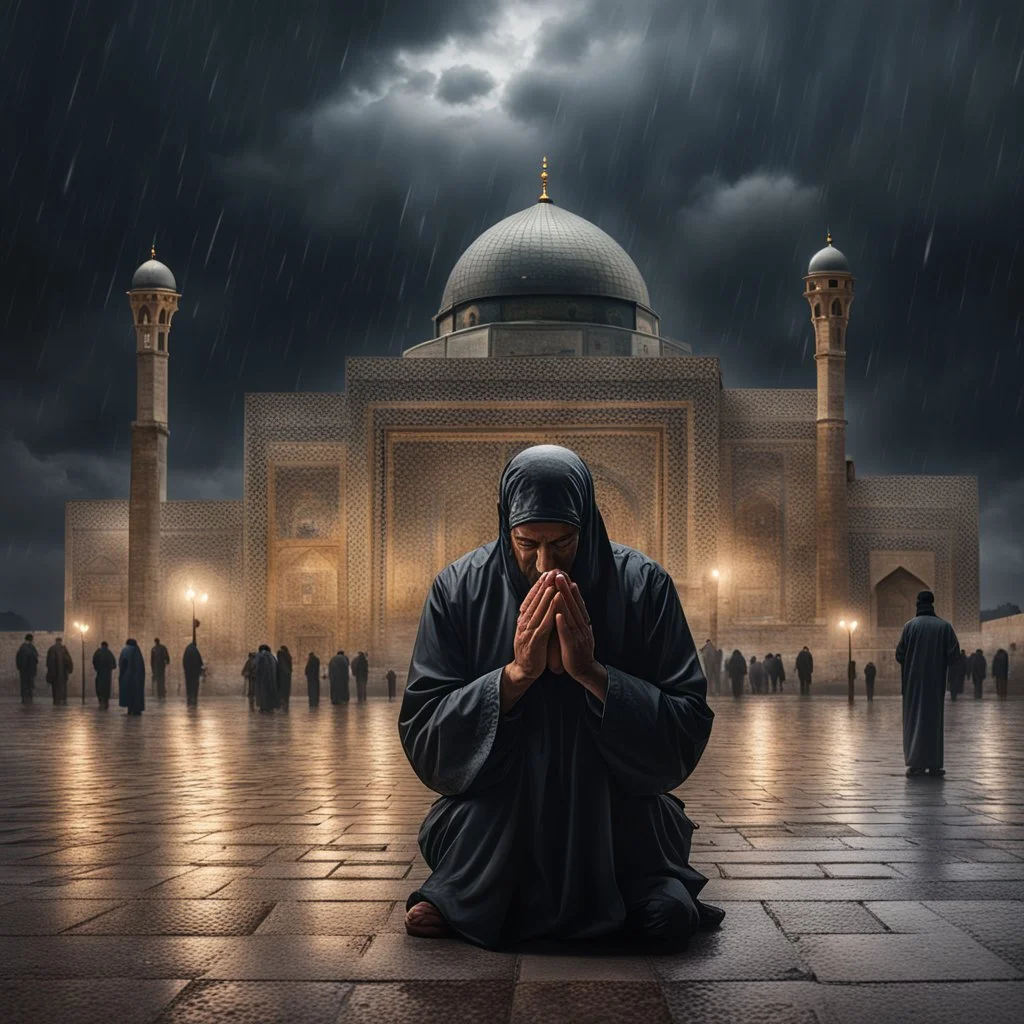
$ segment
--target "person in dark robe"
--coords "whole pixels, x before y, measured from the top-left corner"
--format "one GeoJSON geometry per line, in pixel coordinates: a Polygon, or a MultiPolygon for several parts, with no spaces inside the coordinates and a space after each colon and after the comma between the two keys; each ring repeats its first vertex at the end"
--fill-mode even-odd
{"type": "Polygon", "coordinates": [[[21,704],[30,704],[34,703],[34,686],[38,670],[39,658],[38,652],[33,642],[34,636],[30,633],[25,635],[25,639],[17,651],[15,660],[20,682],[21,704]]]}
{"type": "Polygon", "coordinates": [[[261,713],[272,713],[278,705],[277,688],[277,662],[269,645],[263,644],[258,647],[253,668],[253,676],[256,705],[261,713]]]}
{"type": "Polygon", "coordinates": [[[328,674],[331,703],[335,705],[349,702],[350,695],[349,690],[349,674],[350,668],[349,661],[343,650],[339,650],[337,654],[331,659],[328,665],[328,674]]]}
{"type": "Polygon", "coordinates": [[[166,699],[166,670],[170,660],[169,652],[166,646],[161,643],[157,636],[151,649],[150,658],[150,663],[152,675],[152,686],[158,700],[162,701],[166,699]]]}
{"type": "Polygon", "coordinates": [[[145,707],[145,661],[136,639],[127,639],[118,659],[119,681],[119,705],[126,708],[129,716],[139,716],[145,707]]]}
{"type": "Polygon", "coordinates": [[[406,931],[417,936],[456,934],[486,949],[535,938],[580,939],[621,932],[655,938],[678,938],[719,922],[725,913],[696,899],[707,879],[688,864],[693,826],[674,790],[692,773],[709,739],[714,715],[706,703],[707,686],[674,582],[662,567],[639,551],[609,541],[596,501],[591,473],[579,456],[563,447],[539,444],[511,458],[501,475],[497,538],[463,556],[436,575],[423,608],[398,722],[402,746],[420,781],[440,794],[420,828],[419,847],[433,873],[406,900],[406,931]]]}
{"type": "Polygon", "coordinates": [[[57,637],[47,652],[47,673],[46,678],[47,682],[52,688],[52,697],[54,705],[67,705],[68,679],[73,672],[73,663],[70,651],[63,645],[61,637],[57,637]]]}
{"type": "Polygon", "coordinates": [[[250,712],[255,710],[256,689],[255,688],[254,676],[256,657],[256,652],[249,652],[246,660],[241,671],[244,682],[244,692],[248,699],[249,708],[250,712]]]}
{"type": "Polygon", "coordinates": [[[848,678],[848,702],[853,703],[855,699],[855,683],[857,676],[857,670],[856,661],[852,659],[848,661],[848,668],[847,672],[848,678]]]}
{"type": "Polygon", "coordinates": [[[305,669],[309,707],[314,708],[319,706],[320,696],[320,675],[321,665],[320,660],[313,651],[309,653],[305,669]]]}
{"type": "Polygon", "coordinates": [[[948,670],[947,675],[949,692],[951,701],[956,701],[963,691],[965,680],[967,675],[968,661],[965,650],[961,649],[948,670]]]}
{"type": "Polygon", "coordinates": [[[804,646],[797,656],[796,661],[796,667],[800,688],[801,695],[809,695],[813,672],[813,657],[807,646],[804,646]]]}
{"type": "Polygon", "coordinates": [[[748,670],[751,692],[758,694],[767,692],[767,675],[763,663],[757,661],[756,656],[751,656],[748,670]]]}
{"type": "Polygon", "coordinates": [[[1005,649],[999,648],[993,658],[992,663],[992,674],[995,681],[998,699],[1003,700],[1007,699],[1008,685],[1009,663],[1008,653],[1005,649]]]}
{"type": "Polygon", "coordinates": [[[772,652],[768,652],[762,663],[771,686],[771,692],[777,692],[778,682],[778,673],[774,655],[772,652]]]}
{"type": "Polygon", "coordinates": [[[738,649],[734,649],[726,665],[726,670],[731,682],[732,692],[734,699],[741,699],[743,692],[743,681],[748,672],[746,659],[738,649]]]}
{"type": "Polygon", "coordinates": [[[386,674],[387,689],[389,702],[395,700],[396,692],[397,677],[394,670],[389,668],[386,674]]]}
{"type": "Polygon", "coordinates": [[[108,643],[104,640],[93,654],[92,662],[95,672],[95,690],[100,709],[108,710],[112,687],[112,674],[117,665],[117,660],[109,648],[108,643]]]}
{"type": "Polygon", "coordinates": [[[864,674],[867,698],[867,702],[872,702],[874,694],[875,682],[877,671],[876,667],[873,662],[869,661],[864,668],[864,674]]]}
{"type": "Polygon", "coordinates": [[[720,653],[709,637],[701,649],[701,655],[705,673],[709,686],[709,693],[718,694],[720,689],[720,653]]]}
{"type": "Polygon", "coordinates": [[[972,657],[970,664],[970,674],[973,685],[975,699],[982,699],[983,695],[983,683],[987,675],[988,668],[987,661],[981,649],[977,649],[972,657]]]}
{"type": "Polygon", "coordinates": [[[917,597],[916,616],[905,624],[895,652],[896,660],[901,666],[901,691],[903,699],[903,744],[908,776],[919,775],[926,771],[933,775],[943,775],[944,703],[946,672],[956,657],[960,646],[953,627],[935,614],[932,591],[921,591],[917,597]]]}
{"type": "Polygon", "coordinates": [[[358,702],[365,702],[367,698],[368,664],[367,656],[364,651],[359,651],[356,656],[352,661],[352,672],[355,677],[358,702]]]}
{"type": "Polygon", "coordinates": [[[194,642],[190,642],[185,648],[182,658],[182,667],[185,680],[186,694],[186,706],[197,707],[200,681],[204,668],[204,662],[198,647],[194,642]]]}
{"type": "Polygon", "coordinates": [[[779,691],[780,693],[784,691],[784,683],[786,680],[786,676],[781,653],[776,653],[774,656],[778,679],[779,691]]]}
{"type": "Polygon", "coordinates": [[[284,711],[288,712],[292,683],[293,664],[290,652],[286,645],[282,644],[277,653],[277,688],[278,702],[284,711]]]}

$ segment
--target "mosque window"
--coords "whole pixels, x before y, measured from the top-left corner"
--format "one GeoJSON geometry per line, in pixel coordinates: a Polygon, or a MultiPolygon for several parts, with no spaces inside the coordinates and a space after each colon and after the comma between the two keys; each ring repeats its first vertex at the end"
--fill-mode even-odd
{"type": "Polygon", "coordinates": [[[147,307],[143,306],[140,310],[139,317],[139,324],[149,324],[151,320],[150,312],[147,307]]]}
{"type": "Polygon", "coordinates": [[[842,307],[840,301],[836,299],[832,301],[831,310],[831,314],[834,316],[842,316],[842,307]]]}
{"type": "Polygon", "coordinates": [[[162,324],[166,323],[166,309],[160,309],[158,316],[158,323],[162,324]]]}
{"type": "Polygon", "coordinates": [[[814,307],[814,317],[818,319],[821,315],[821,308],[820,303],[816,303],[814,307]]]}
{"type": "Polygon", "coordinates": [[[470,327],[476,326],[477,322],[477,316],[476,312],[470,312],[467,316],[467,325],[470,327]]]}
{"type": "Polygon", "coordinates": [[[143,348],[147,350],[151,348],[151,335],[149,331],[144,331],[142,336],[143,344],[143,348]]]}
{"type": "Polygon", "coordinates": [[[829,279],[828,284],[829,288],[838,288],[838,279],[829,279]]]}
{"type": "Polygon", "coordinates": [[[165,351],[166,341],[166,334],[163,330],[158,333],[158,351],[165,351]]]}
{"type": "Polygon", "coordinates": [[[812,280],[808,282],[808,290],[812,290],[810,291],[816,290],[816,285],[815,281],[812,280]]]}

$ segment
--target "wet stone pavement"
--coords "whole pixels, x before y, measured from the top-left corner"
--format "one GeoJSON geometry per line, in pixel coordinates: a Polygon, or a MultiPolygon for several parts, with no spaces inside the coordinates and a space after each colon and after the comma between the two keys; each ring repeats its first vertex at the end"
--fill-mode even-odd
{"type": "Polygon", "coordinates": [[[695,775],[679,792],[697,823],[692,860],[710,879],[703,895],[728,910],[723,927],[680,950],[578,947],[493,953],[453,940],[414,940],[403,933],[404,900],[428,871],[415,844],[418,827],[432,799],[403,759],[395,726],[399,704],[379,701],[311,712],[296,700],[289,715],[251,716],[243,700],[209,700],[192,714],[176,699],[131,720],[118,710],[0,702],[0,1022],[83,1022],[414,1022],[699,1022],[997,1022],[1021,1020],[1024,987],[1024,701],[946,704],[946,779],[906,779],[902,763],[899,700],[800,699],[790,694],[715,701],[717,717],[711,744],[695,775]]]}

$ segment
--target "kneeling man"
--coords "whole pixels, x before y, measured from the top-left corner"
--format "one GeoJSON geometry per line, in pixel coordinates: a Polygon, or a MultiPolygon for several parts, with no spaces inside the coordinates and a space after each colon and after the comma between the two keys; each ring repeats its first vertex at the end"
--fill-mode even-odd
{"type": "Polygon", "coordinates": [[[688,864],[693,826],[673,791],[692,773],[708,741],[714,716],[706,701],[707,685],[671,576],[640,551],[609,541],[595,498],[591,471],[573,451],[541,444],[525,450],[507,463],[500,482],[499,538],[462,556],[435,577],[422,614],[398,722],[405,754],[422,782],[443,796],[433,804],[420,830],[419,846],[433,873],[407,900],[406,929],[413,936],[440,936],[455,933],[487,949],[534,938],[584,939],[620,931],[655,939],[677,939],[721,920],[725,913],[696,899],[707,879],[688,864]]]}

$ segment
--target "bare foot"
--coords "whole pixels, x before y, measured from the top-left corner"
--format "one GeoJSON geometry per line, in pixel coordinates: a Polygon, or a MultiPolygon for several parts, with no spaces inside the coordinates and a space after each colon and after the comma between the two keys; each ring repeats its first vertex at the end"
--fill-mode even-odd
{"type": "Polygon", "coordinates": [[[451,934],[451,929],[437,908],[428,902],[421,901],[408,910],[405,917],[405,925],[407,933],[412,936],[434,938],[444,937],[451,934]]]}

